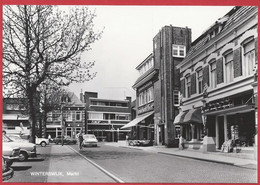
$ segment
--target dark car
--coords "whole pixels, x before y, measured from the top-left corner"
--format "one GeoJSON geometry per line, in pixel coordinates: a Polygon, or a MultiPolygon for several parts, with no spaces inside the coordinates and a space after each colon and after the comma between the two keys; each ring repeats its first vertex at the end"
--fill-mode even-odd
{"type": "MultiPolygon", "coordinates": [[[[72,138],[69,136],[64,136],[63,143],[66,144],[76,144],[77,142],[77,140],[72,138]]],[[[62,143],[62,139],[61,136],[59,136],[55,138],[54,141],[56,144],[62,143]]]]}
{"type": "Polygon", "coordinates": [[[155,141],[152,140],[130,140],[129,143],[130,146],[153,146],[153,142],[155,141]]]}

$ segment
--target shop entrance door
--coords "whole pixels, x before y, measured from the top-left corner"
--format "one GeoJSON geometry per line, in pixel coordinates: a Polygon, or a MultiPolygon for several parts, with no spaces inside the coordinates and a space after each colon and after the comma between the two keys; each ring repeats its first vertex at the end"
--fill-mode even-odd
{"type": "Polygon", "coordinates": [[[221,149],[221,147],[224,142],[224,116],[220,116],[216,119],[218,119],[218,137],[219,135],[218,139],[219,143],[218,149],[221,149]]]}

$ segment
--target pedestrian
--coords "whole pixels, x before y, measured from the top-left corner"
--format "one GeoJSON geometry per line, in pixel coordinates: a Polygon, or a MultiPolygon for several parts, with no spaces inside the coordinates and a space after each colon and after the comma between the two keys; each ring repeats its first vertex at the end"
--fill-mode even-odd
{"type": "Polygon", "coordinates": [[[52,140],[51,135],[49,133],[48,138],[49,142],[53,141],[52,140]]]}
{"type": "Polygon", "coordinates": [[[126,135],[126,144],[128,147],[129,142],[128,144],[129,137],[130,136],[126,135]]]}
{"type": "Polygon", "coordinates": [[[82,147],[83,137],[82,130],[81,130],[78,135],[79,148],[81,151],[82,147]]]}

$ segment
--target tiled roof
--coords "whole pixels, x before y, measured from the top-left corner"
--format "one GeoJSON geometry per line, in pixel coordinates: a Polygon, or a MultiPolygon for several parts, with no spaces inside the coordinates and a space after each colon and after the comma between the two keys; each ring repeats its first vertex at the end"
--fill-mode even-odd
{"type": "MultiPolygon", "coordinates": [[[[224,22],[223,27],[221,31],[222,32],[227,29],[233,24],[239,20],[245,13],[254,9],[258,7],[255,6],[244,6],[240,7],[235,7],[229,12],[224,16],[222,18],[229,16],[228,17],[227,21],[224,22]]],[[[219,20],[215,22],[213,26],[212,26],[206,31],[197,39],[193,42],[191,47],[186,56],[186,60],[202,47],[206,44],[209,39],[208,37],[208,33],[214,25],[219,24],[219,21],[222,19],[219,19],[219,20]]],[[[184,60],[185,62],[185,59],[184,60]]]]}

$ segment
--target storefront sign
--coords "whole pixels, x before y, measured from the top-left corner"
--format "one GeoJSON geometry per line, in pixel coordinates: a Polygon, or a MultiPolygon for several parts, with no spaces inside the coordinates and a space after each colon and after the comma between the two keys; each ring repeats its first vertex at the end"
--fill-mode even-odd
{"type": "Polygon", "coordinates": [[[146,112],[154,110],[154,103],[152,103],[154,102],[150,103],[139,108],[138,109],[138,115],[146,112]]]}

